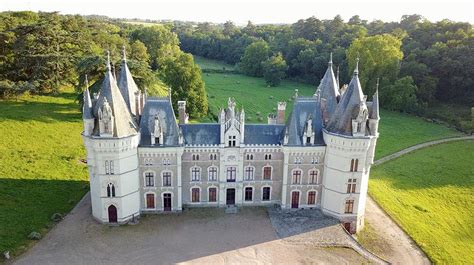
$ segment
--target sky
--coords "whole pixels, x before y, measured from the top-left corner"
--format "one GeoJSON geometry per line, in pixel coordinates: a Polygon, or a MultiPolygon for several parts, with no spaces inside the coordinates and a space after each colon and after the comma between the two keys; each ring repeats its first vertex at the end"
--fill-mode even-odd
{"type": "Polygon", "coordinates": [[[403,14],[419,14],[431,21],[446,19],[474,24],[474,1],[458,0],[447,1],[433,0],[380,0],[376,1],[358,0],[353,1],[341,0],[251,0],[151,0],[50,0],[0,0],[0,11],[17,11],[21,10],[40,11],[58,11],[63,14],[104,15],[115,18],[136,18],[158,20],[174,20],[222,23],[229,20],[239,25],[245,25],[249,20],[257,24],[270,23],[293,23],[300,19],[315,16],[320,19],[330,19],[339,14],[346,21],[352,16],[357,14],[363,19],[370,21],[377,19],[385,21],[399,21],[403,14]]]}

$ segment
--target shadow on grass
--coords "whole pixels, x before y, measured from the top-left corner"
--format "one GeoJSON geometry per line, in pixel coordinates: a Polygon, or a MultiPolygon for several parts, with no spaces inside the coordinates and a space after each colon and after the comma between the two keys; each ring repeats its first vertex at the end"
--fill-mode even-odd
{"type": "Polygon", "coordinates": [[[19,121],[27,121],[52,122],[62,121],[69,122],[76,122],[81,120],[81,116],[79,104],[74,101],[76,97],[76,93],[62,93],[60,94],[51,96],[26,98],[3,100],[0,101],[0,121],[14,120],[19,121]]]}
{"type": "Polygon", "coordinates": [[[31,242],[27,237],[33,231],[41,232],[42,234],[52,227],[51,217],[54,213],[67,214],[77,203],[82,198],[89,188],[88,182],[84,181],[58,180],[11,179],[10,179],[0,178],[0,254],[7,250],[15,254],[23,252],[31,242]]]}

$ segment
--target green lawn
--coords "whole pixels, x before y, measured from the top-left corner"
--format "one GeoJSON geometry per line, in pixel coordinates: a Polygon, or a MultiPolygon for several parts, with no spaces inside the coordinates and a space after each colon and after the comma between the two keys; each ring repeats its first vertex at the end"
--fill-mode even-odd
{"type": "Polygon", "coordinates": [[[224,63],[221,61],[210,59],[203,57],[194,55],[194,61],[199,65],[201,69],[206,70],[235,70],[235,66],[233,65],[224,63]]]}
{"type": "Polygon", "coordinates": [[[37,231],[43,234],[51,227],[50,217],[55,213],[67,214],[88,190],[88,179],[86,166],[80,162],[80,158],[85,158],[85,152],[80,134],[82,130],[82,121],[78,106],[74,101],[76,96],[71,90],[56,96],[43,96],[23,97],[17,100],[0,101],[0,226],[0,254],[7,249],[17,254],[22,251],[31,243],[27,238],[28,234],[33,231],[37,231]]]}
{"type": "Polygon", "coordinates": [[[443,264],[472,264],[474,257],[473,247],[474,243],[474,213],[473,209],[474,201],[474,141],[447,143],[416,151],[394,160],[373,168],[369,185],[369,193],[407,232],[428,255],[433,262],[443,264]]]}

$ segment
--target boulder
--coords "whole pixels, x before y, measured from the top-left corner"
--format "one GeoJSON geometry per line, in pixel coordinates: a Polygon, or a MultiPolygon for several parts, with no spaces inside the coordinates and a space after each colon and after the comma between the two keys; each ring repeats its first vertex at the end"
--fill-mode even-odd
{"type": "Polygon", "coordinates": [[[37,240],[41,239],[41,234],[37,232],[33,231],[34,232],[31,232],[28,236],[29,239],[33,240],[37,240]]]}
{"type": "Polygon", "coordinates": [[[63,215],[59,213],[55,213],[51,216],[51,220],[55,222],[58,222],[62,220],[63,219],[63,215]]]}

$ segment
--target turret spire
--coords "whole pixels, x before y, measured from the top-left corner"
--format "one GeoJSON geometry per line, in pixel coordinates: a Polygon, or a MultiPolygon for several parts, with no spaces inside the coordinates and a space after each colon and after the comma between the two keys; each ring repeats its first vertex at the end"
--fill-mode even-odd
{"type": "Polygon", "coordinates": [[[110,57],[110,53],[108,49],[106,53],[107,54],[106,67],[107,71],[110,71],[111,70],[110,57]]]}
{"type": "Polygon", "coordinates": [[[337,88],[340,89],[339,76],[339,64],[337,67],[336,80],[337,88]]]}
{"type": "Polygon", "coordinates": [[[358,67],[359,69],[359,57],[357,57],[356,60],[356,65],[354,71],[354,75],[358,75],[359,71],[358,67]]]}
{"type": "Polygon", "coordinates": [[[123,45],[122,50],[122,59],[125,63],[127,61],[126,56],[126,49],[125,45],[123,45]]]}
{"type": "Polygon", "coordinates": [[[332,51],[330,54],[330,59],[328,63],[328,66],[331,67],[332,67],[333,62],[332,59],[332,51]]]}
{"type": "Polygon", "coordinates": [[[87,74],[85,77],[85,85],[86,87],[83,93],[83,119],[93,119],[92,110],[92,104],[89,89],[88,90],[89,85],[87,77],[87,74]]]}

